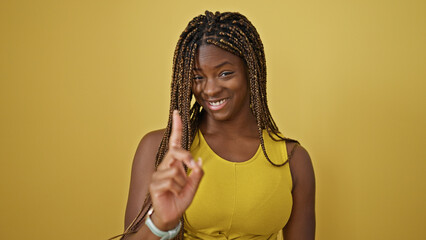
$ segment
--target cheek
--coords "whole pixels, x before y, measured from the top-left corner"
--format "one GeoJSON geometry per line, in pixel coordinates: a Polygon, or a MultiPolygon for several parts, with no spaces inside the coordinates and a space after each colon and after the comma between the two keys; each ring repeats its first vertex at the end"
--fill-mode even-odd
{"type": "Polygon", "coordinates": [[[241,96],[249,95],[249,88],[248,83],[244,80],[246,79],[242,79],[239,81],[234,83],[232,87],[237,94],[241,96]]]}
{"type": "Polygon", "coordinates": [[[193,85],[192,88],[192,93],[195,99],[198,103],[200,103],[199,99],[200,97],[200,93],[199,88],[201,87],[193,85]]]}
{"type": "Polygon", "coordinates": [[[192,92],[194,96],[200,95],[197,93],[199,93],[198,88],[194,83],[192,87],[192,92]]]}

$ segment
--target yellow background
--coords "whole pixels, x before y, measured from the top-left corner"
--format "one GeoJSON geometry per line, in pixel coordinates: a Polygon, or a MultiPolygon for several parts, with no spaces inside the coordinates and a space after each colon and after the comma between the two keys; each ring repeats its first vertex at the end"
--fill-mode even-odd
{"type": "Polygon", "coordinates": [[[349,0],[299,1],[109,1],[34,1],[2,0],[0,4],[0,116],[0,166],[0,239],[105,239],[122,231],[132,158],[139,140],[148,131],[164,127],[166,123],[173,51],[179,35],[191,18],[206,10],[239,11],[247,16],[257,28],[264,42],[268,67],[269,101],[272,113],[281,129],[287,136],[299,139],[311,154],[317,177],[317,240],[384,239],[426,239],[426,154],[424,137],[426,133],[426,1],[349,0]]]}

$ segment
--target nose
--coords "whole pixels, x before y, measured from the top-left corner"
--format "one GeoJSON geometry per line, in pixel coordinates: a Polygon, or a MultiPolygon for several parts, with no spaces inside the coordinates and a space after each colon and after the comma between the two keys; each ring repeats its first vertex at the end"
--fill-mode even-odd
{"type": "Polygon", "coordinates": [[[203,87],[203,92],[206,96],[211,97],[217,96],[217,94],[221,91],[221,87],[218,81],[219,81],[218,79],[210,78],[208,78],[205,82],[204,86],[203,87]]]}

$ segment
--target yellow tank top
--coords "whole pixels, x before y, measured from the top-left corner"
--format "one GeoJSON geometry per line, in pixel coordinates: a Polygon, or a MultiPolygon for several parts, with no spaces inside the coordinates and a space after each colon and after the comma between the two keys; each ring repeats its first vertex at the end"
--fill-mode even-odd
{"type": "MultiPolygon", "coordinates": [[[[195,160],[200,156],[203,160],[203,169],[205,173],[193,201],[184,214],[185,224],[185,239],[203,239],[207,240],[214,239],[254,239],[258,240],[277,239],[277,234],[286,224],[290,216],[292,207],[292,179],[288,163],[281,167],[276,167],[270,164],[265,157],[260,146],[252,158],[244,162],[231,162],[220,157],[209,147],[202,134],[199,130],[191,147],[191,152],[195,160]]],[[[286,146],[284,141],[273,141],[265,130],[263,134],[266,150],[270,159],[275,163],[283,163],[287,158],[286,146]]]]}

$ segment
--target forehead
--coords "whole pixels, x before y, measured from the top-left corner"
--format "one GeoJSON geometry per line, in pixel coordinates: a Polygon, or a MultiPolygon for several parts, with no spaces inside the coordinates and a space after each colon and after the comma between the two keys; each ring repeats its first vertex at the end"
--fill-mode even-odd
{"type": "Polygon", "coordinates": [[[225,62],[229,62],[232,65],[239,66],[243,66],[244,64],[243,60],[238,56],[221,48],[211,44],[204,44],[199,47],[197,51],[195,64],[196,68],[202,68],[207,67],[216,66],[225,62]]]}

